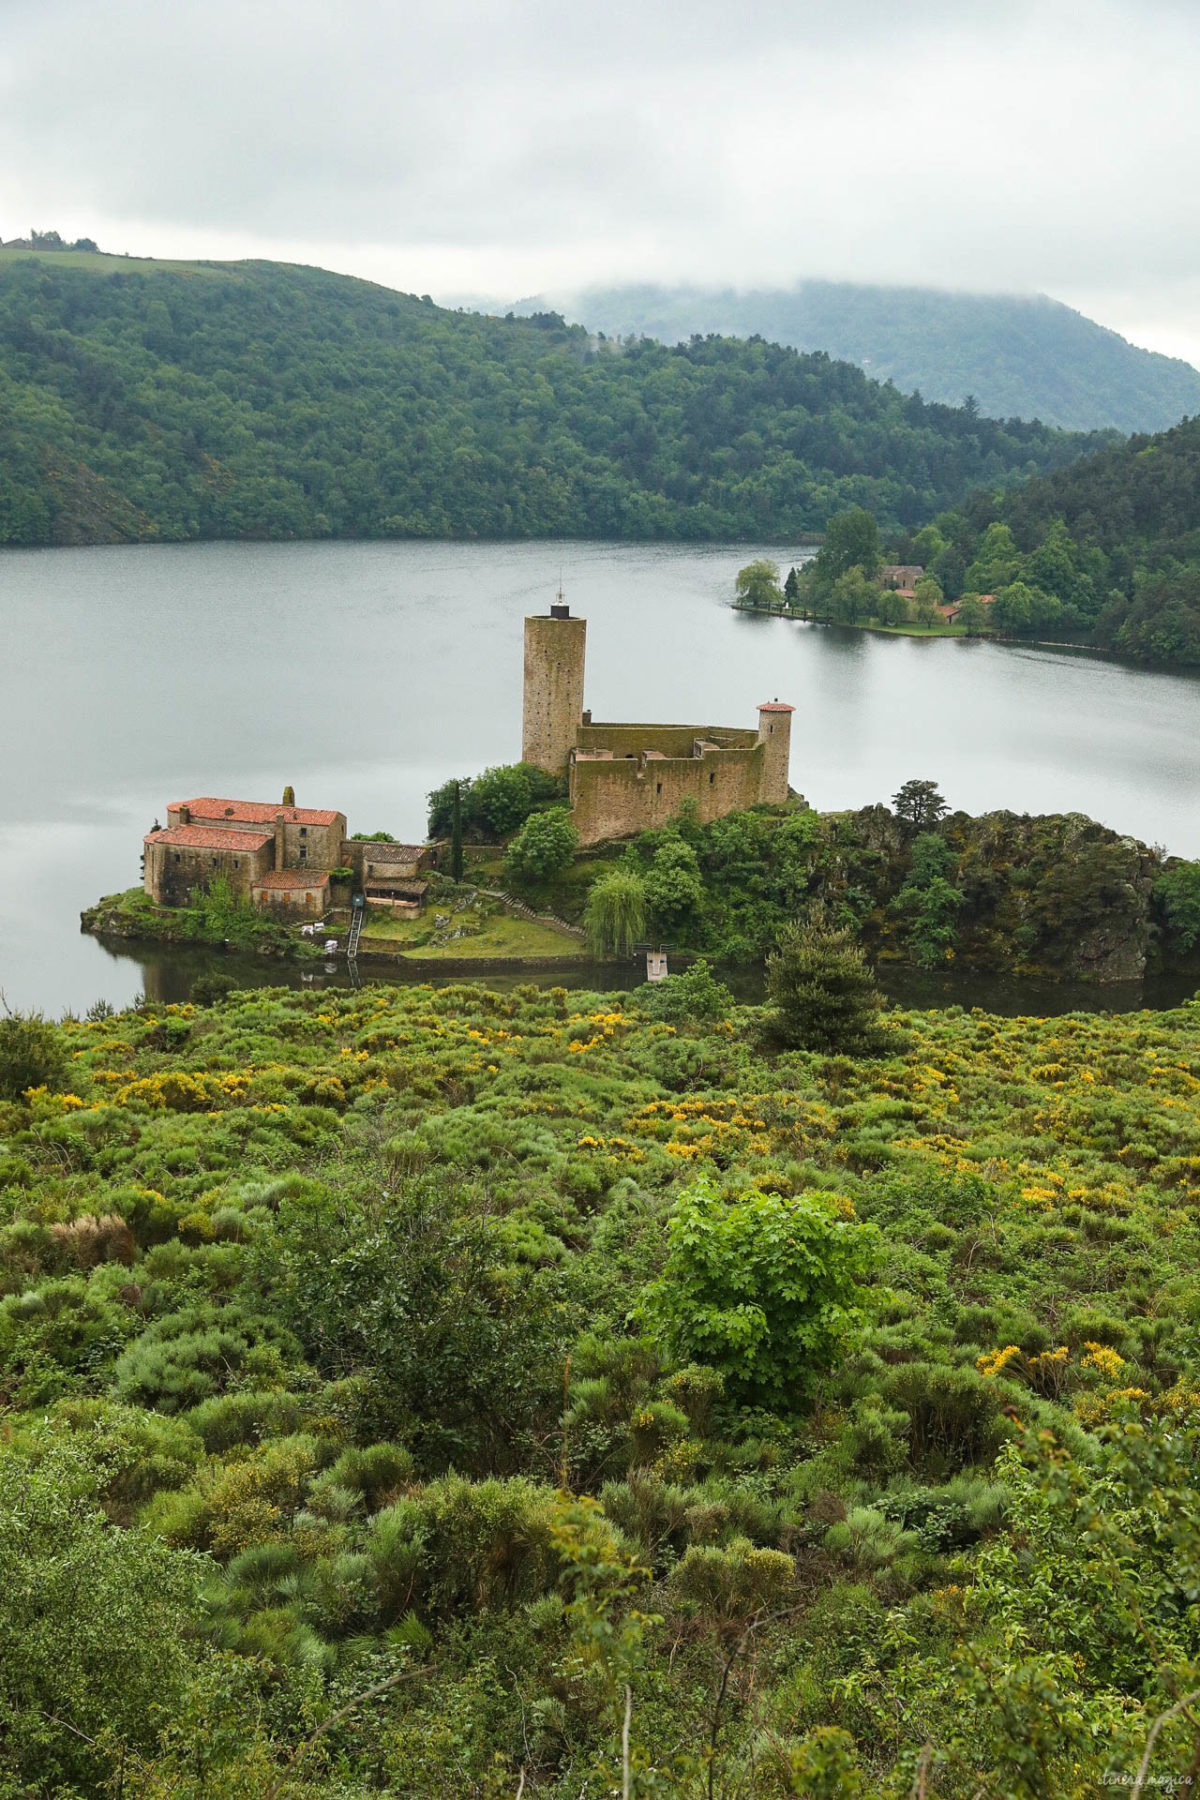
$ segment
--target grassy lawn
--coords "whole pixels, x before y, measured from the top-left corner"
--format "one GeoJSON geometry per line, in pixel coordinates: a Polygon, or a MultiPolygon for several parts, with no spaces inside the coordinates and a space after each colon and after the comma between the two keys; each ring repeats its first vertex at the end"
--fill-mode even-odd
{"type": "Polygon", "coordinates": [[[957,625],[935,626],[920,626],[915,624],[895,625],[895,626],[872,623],[859,628],[892,635],[906,635],[920,637],[962,637],[966,635],[965,628],[957,625]]]}
{"type": "Polygon", "coordinates": [[[398,950],[415,957],[449,959],[582,956],[585,950],[580,942],[532,922],[500,913],[481,918],[476,912],[454,915],[454,929],[466,927],[471,935],[439,943],[415,941],[429,933],[430,916],[419,919],[372,918],[365,927],[361,948],[363,955],[369,955],[373,946],[392,952],[398,950]]]}
{"type": "Polygon", "coordinates": [[[210,276],[231,273],[231,269],[188,262],[133,257],[86,251],[22,250],[0,250],[0,268],[22,260],[38,260],[51,265],[85,269],[95,273],[142,271],[182,272],[210,276]]]}

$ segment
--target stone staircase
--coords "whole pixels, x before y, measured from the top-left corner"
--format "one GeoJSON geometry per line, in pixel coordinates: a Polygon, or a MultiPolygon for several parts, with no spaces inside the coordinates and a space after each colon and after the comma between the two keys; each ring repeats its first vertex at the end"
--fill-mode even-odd
{"type": "Polygon", "coordinates": [[[586,942],[586,933],[582,928],[571,924],[552,914],[536,912],[525,904],[498,890],[479,888],[478,892],[501,902],[510,914],[539,925],[579,942],[586,942]]]}

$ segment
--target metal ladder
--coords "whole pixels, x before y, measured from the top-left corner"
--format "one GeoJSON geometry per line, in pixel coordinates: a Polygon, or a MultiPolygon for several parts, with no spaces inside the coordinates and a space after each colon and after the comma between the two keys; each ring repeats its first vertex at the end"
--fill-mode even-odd
{"type": "Polygon", "coordinates": [[[353,910],[346,953],[348,960],[352,962],[356,959],[365,917],[365,907],[353,910]]]}

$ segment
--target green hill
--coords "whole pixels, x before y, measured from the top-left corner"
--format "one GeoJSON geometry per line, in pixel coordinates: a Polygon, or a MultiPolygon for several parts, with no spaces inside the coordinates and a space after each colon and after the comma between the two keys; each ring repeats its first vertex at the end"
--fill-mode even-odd
{"type": "Polygon", "coordinates": [[[238,537],[601,537],[763,540],[821,529],[830,513],[860,502],[894,528],[913,527],[983,484],[991,488],[1065,464],[1098,440],[909,399],[845,364],[759,342],[714,339],[678,347],[605,345],[551,313],[517,321],[443,310],[428,301],[315,269],[265,263],[168,265],[77,253],[0,253],[0,542],[25,544],[238,537]]]}
{"type": "Polygon", "coordinates": [[[1025,484],[1019,492],[981,491],[965,507],[940,516],[932,526],[903,540],[897,553],[920,559],[938,579],[948,597],[986,591],[998,596],[989,620],[1007,634],[1077,639],[1148,663],[1200,667],[1200,418],[1153,436],[1140,436],[1079,460],[1074,466],[1025,484]]]}
{"type": "MultiPolygon", "coordinates": [[[[744,337],[756,335],[809,352],[819,350],[859,365],[874,378],[891,380],[902,389],[957,406],[972,395],[987,416],[1037,418],[1068,429],[1115,427],[1126,432],[1159,430],[1200,409],[1200,372],[1186,362],[1141,349],[1070,308],[1045,296],[959,293],[806,280],[789,289],[731,290],[637,286],[588,289],[570,298],[568,314],[610,335],[643,333],[668,343],[712,332],[744,337]]],[[[521,311],[547,304],[544,299],[525,303],[521,311]]]]}

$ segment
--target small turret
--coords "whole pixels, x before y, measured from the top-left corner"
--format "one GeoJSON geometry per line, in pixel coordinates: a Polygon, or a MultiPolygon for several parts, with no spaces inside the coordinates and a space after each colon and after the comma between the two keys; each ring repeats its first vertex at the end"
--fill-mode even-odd
{"type": "Polygon", "coordinates": [[[775,700],[759,705],[759,740],[764,746],[759,803],[781,805],[787,801],[789,790],[790,741],[791,717],[795,709],[789,704],[775,700]]]}

